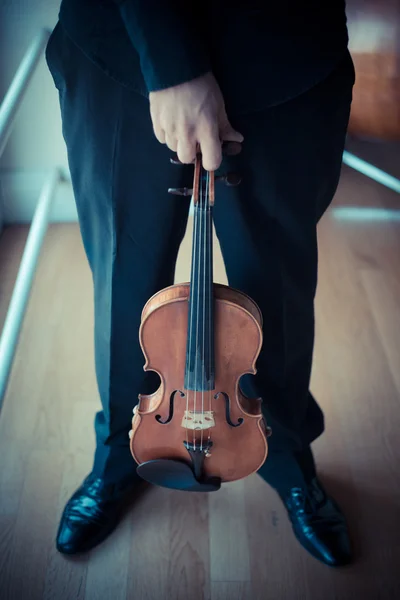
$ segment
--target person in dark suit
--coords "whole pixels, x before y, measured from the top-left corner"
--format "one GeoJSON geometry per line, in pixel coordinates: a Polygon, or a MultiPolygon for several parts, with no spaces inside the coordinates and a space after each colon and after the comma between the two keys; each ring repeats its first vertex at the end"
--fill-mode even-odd
{"type": "Polygon", "coordinates": [[[218,187],[214,219],[230,285],[252,296],[264,315],[264,340],[255,378],[243,377],[241,383],[244,393],[262,396],[264,413],[273,433],[269,441],[269,455],[259,474],[276,490],[286,507],[297,539],[313,556],[331,566],[347,565],[353,558],[346,518],[318,479],[311,444],[324,430],[324,416],[309,388],[314,340],[314,300],[317,283],[317,224],[333,199],[339,179],[355,74],[349,51],[344,1],[282,0],[278,3],[258,0],[206,0],[202,3],[179,0],[62,0],[58,21],[46,47],[46,60],[59,95],[64,137],[84,247],[93,277],[95,318],[95,367],[102,408],[95,416],[96,448],[92,470],[68,502],[61,517],[56,543],[59,551],[68,554],[87,551],[105,539],[117,525],[122,508],[140,483],[129,447],[128,434],[137,394],[154,392],[159,382],[154,373],[143,373],[143,356],[138,339],[141,311],[150,296],[173,282],[176,258],[186,227],[190,203],[167,193],[169,187],[191,187],[196,143],[200,144],[206,170],[240,171],[243,181],[237,188],[218,187]],[[221,142],[226,140],[242,142],[241,154],[222,157],[221,142]],[[173,152],[185,165],[179,166],[169,163],[173,152]]]}

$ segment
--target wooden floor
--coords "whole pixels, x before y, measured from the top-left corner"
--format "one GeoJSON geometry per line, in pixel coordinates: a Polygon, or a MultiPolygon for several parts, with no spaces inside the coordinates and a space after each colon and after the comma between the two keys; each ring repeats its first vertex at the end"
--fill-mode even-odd
{"type": "MultiPolygon", "coordinates": [[[[315,356],[311,388],[325,411],[326,431],[314,445],[321,478],[348,515],[357,551],[357,562],[349,568],[334,571],[310,557],[295,540],[279,498],[256,474],[210,495],[187,494],[155,488],[140,498],[112,536],[85,557],[67,558],[56,553],[54,542],[59,517],[64,504],[91,467],[94,447],[93,416],[99,407],[93,365],[93,321],[91,280],[76,225],[53,225],[47,235],[0,420],[0,599],[92,600],[237,599],[276,600],[390,600],[400,597],[400,241],[400,197],[345,167],[335,202],[319,226],[320,259],[315,356]],[[339,209],[355,206],[397,210],[397,219],[365,220],[360,209],[355,221],[343,220],[339,209]]],[[[14,227],[5,231],[0,240],[0,321],[2,325],[26,234],[26,228],[14,227]]],[[[188,279],[189,237],[181,248],[177,279],[188,279]]],[[[224,281],[222,261],[218,254],[217,280],[224,281]]]]}

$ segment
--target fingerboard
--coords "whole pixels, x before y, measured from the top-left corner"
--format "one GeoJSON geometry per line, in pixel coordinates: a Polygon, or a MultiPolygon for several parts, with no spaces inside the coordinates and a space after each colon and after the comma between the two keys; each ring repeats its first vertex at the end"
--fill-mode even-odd
{"type": "Polygon", "coordinates": [[[200,163],[197,167],[197,180],[195,172],[194,197],[194,228],[192,248],[191,277],[190,285],[188,327],[185,376],[185,388],[189,390],[203,391],[215,389],[214,342],[214,307],[213,284],[213,186],[213,173],[204,170],[200,163]]]}

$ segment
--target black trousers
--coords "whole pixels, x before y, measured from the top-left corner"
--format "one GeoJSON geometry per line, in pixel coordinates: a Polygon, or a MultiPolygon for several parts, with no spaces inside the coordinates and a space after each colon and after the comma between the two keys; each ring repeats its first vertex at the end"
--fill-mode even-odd
{"type": "MultiPolygon", "coordinates": [[[[315,472],[310,445],[324,430],[323,413],[309,390],[314,340],[314,303],[318,268],[317,223],[333,199],[339,178],[355,74],[349,53],[329,77],[304,94],[280,105],[247,115],[229,115],[233,126],[244,135],[243,151],[237,157],[225,157],[220,171],[240,171],[243,181],[236,189],[217,184],[214,218],[230,285],[250,295],[260,306],[264,319],[264,343],[257,365],[258,375],[242,377],[243,392],[262,395],[266,418],[274,433],[269,439],[270,454],[260,473],[272,486],[300,485],[315,472]]],[[[144,358],[137,339],[142,308],[150,295],[173,283],[176,258],[185,230],[190,206],[187,198],[167,194],[168,187],[191,186],[194,167],[170,165],[171,150],[157,141],[152,130],[148,100],[113,80],[88,59],[69,39],[58,23],[46,48],[46,60],[59,94],[62,126],[84,247],[93,277],[95,314],[95,364],[102,409],[95,415],[96,447],[93,470],[111,482],[134,476],[136,466],[130,454],[128,433],[138,393],[148,393],[158,388],[158,377],[143,371],[144,358]]]]}

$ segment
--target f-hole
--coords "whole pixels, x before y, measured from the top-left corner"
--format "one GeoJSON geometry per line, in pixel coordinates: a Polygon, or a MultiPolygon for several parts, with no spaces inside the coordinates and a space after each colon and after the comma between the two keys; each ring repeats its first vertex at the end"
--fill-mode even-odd
{"type": "Polygon", "coordinates": [[[216,394],[215,393],[214,399],[218,399],[220,395],[224,396],[225,400],[226,415],[226,419],[227,423],[233,427],[237,427],[241,425],[244,421],[245,420],[241,417],[239,418],[237,423],[235,425],[232,421],[230,417],[230,399],[228,395],[224,392],[220,392],[216,394]]]}
{"type": "Polygon", "coordinates": [[[155,418],[160,424],[166,424],[170,422],[172,420],[174,411],[174,398],[176,393],[179,393],[181,397],[185,397],[185,393],[180,390],[177,390],[173,391],[170,397],[169,413],[167,418],[166,420],[162,420],[161,415],[156,415],[155,418]]]}

